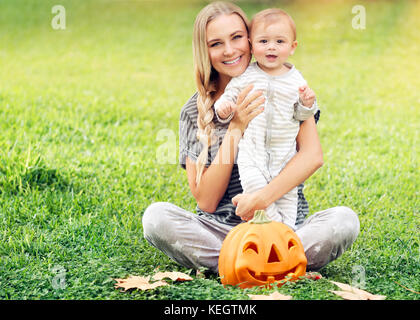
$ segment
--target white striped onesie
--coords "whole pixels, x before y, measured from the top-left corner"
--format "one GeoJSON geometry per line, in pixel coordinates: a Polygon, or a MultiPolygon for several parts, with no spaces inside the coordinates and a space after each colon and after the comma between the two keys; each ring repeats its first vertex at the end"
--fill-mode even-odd
{"type": "MultiPolygon", "coordinates": [[[[318,109],[316,100],[311,108],[307,108],[300,103],[299,98],[298,88],[307,83],[300,73],[291,63],[284,63],[291,70],[279,76],[272,76],[264,72],[255,61],[239,76],[231,79],[225,90],[224,94],[217,100],[214,107],[218,109],[223,101],[230,101],[235,103],[240,92],[250,84],[254,85],[253,91],[262,90],[265,98],[264,111],[250,122],[239,144],[239,149],[237,161],[241,183],[244,193],[251,193],[263,188],[282,170],[287,163],[296,153],[296,137],[299,131],[300,122],[314,116],[318,109]]],[[[297,215],[297,188],[295,188],[266,208],[266,214],[272,220],[282,222],[294,229],[297,215]]],[[[233,114],[226,119],[220,119],[216,112],[217,117],[220,122],[228,122],[232,119],[233,114]]]]}

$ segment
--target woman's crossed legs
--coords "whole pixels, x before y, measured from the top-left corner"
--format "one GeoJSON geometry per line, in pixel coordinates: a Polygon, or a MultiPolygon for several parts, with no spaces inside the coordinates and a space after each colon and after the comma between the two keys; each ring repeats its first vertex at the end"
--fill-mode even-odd
{"type": "MultiPolygon", "coordinates": [[[[143,226],[144,236],[150,244],[159,249],[176,262],[188,268],[197,269],[201,267],[207,268],[214,272],[218,273],[218,258],[223,241],[227,234],[233,227],[216,221],[212,219],[192,213],[173,204],[165,202],[158,202],[150,205],[146,210],[143,216],[143,226]]],[[[316,213],[307,218],[298,228],[296,232],[302,242],[308,261],[307,270],[318,270],[330,262],[338,258],[344,251],[350,247],[357,237],[360,227],[359,220],[356,213],[349,208],[341,206],[327,209],[316,213]]]]}

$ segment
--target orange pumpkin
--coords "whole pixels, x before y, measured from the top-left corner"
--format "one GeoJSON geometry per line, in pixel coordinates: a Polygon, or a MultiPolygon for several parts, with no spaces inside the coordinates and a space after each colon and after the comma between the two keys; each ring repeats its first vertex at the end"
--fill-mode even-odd
{"type": "Polygon", "coordinates": [[[247,223],[240,224],[232,229],[228,234],[223,242],[219,257],[219,272],[222,284],[227,285],[238,285],[242,288],[247,288],[257,286],[271,286],[275,284],[279,286],[283,285],[288,280],[295,280],[299,277],[305,275],[307,261],[301,241],[293,230],[285,224],[267,219],[263,210],[257,210],[254,215],[253,219],[247,223]]]}

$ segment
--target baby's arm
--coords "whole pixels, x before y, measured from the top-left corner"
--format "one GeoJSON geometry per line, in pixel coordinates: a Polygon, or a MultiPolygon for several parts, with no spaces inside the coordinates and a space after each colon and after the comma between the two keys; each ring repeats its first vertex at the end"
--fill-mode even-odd
{"type": "Polygon", "coordinates": [[[318,107],[316,101],[316,97],[314,91],[305,84],[299,87],[299,100],[295,103],[294,118],[299,121],[304,121],[315,115],[318,110],[318,107]]]}
{"type": "Polygon", "coordinates": [[[234,108],[236,104],[237,97],[245,85],[240,76],[231,79],[231,80],[226,87],[224,92],[219,99],[215,102],[214,107],[217,118],[220,123],[229,123],[233,117],[234,113],[234,108]]]}

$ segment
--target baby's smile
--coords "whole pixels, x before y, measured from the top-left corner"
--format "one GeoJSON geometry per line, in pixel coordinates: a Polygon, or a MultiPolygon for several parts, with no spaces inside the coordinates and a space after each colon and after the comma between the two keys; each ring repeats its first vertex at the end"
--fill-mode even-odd
{"type": "Polygon", "coordinates": [[[277,55],[270,54],[265,56],[266,58],[269,62],[273,62],[277,59],[277,55]]]}

